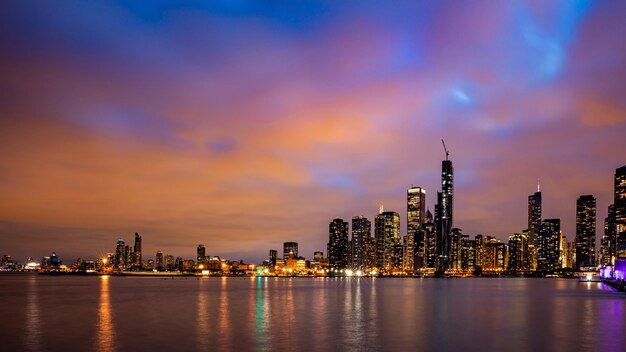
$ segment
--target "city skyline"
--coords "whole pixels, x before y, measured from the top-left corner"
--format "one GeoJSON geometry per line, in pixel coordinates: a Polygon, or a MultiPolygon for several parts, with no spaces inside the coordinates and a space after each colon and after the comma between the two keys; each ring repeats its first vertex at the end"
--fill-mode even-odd
{"type": "Polygon", "coordinates": [[[162,250],[193,259],[198,244],[205,244],[207,254],[256,261],[266,259],[268,249],[282,249],[282,242],[297,241],[304,256],[327,248],[329,220],[363,214],[373,223],[380,203],[400,215],[400,236],[407,234],[406,193],[411,184],[426,190],[426,206],[433,213],[441,187],[440,164],[445,155],[439,140],[444,137],[454,164],[454,225],[470,236],[481,233],[503,240],[527,227],[527,201],[541,179],[543,219],[561,218],[560,227],[571,242],[576,234],[576,200],[587,193],[596,197],[596,242],[599,246],[608,205],[613,203],[612,171],[623,165],[626,148],[626,108],[622,82],[626,79],[624,41],[623,2],[569,2],[544,4],[520,3],[434,4],[362,5],[348,2],[331,7],[321,4],[264,4],[163,5],[39,3],[37,7],[17,2],[0,4],[4,35],[0,37],[1,103],[0,122],[0,250],[17,259],[56,252],[64,258],[95,257],[111,251],[120,235],[129,245],[135,232],[144,236],[143,256],[162,250]]]}
{"type": "MultiPolygon", "coordinates": [[[[528,196],[527,229],[512,232],[505,240],[483,233],[476,233],[474,239],[453,223],[438,219],[444,215],[433,215],[424,204],[426,192],[423,188],[411,185],[407,190],[406,207],[407,224],[418,218],[421,226],[412,226],[417,230],[413,233],[401,233],[400,226],[402,219],[398,212],[386,210],[381,203],[373,224],[364,214],[352,216],[352,225],[340,218],[330,220],[329,227],[326,259],[331,268],[343,269],[350,268],[355,270],[368,265],[389,272],[403,271],[407,273],[435,270],[441,275],[448,270],[469,272],[467,266],[473,267],[477,253],[467,257],[469,252],[480,252],[478,241],[488,241],[484,244],[502,245],[500,266],[505,270],[527,270],[553,271],[559,268],[576,268],[610,264],[618,248],[623,245],[624,221],[622,213],[624,206],[626,178],[626,165],[616,169],[614,175],[614,203],[608,206],[611,212],[604,221],[604,232],[598,232],[596,228],[596,198],[592,195],[581,195],[576,201],[576,235],[572,240],[563,234],[560,218],[545,219],[542,215],[542,193],[538,184],[537,191],[528,196]],[[509,254],[518,264],[508,265],[509,254]],[[619,211],[613,212],[616,203],[619,211]],[[568,261],[572,266],[565,266],[568,261]]],[[[134,246],[127,246],[123,237],[118,237],[115,250],[102,252],[95,256],[79,256],[71,259],[102,261],[106,257],[115,265],[131,270],[139,270],[146,261],[142,261],[142,236],[135,231],[134,246]]],[[[292,239],[283,243],[283,257],[278,258],[276,249],[269,249],[269,258],[257,260],[258,264],[273,262],[277,259],[308,259],[299,250],[299,243],[292,239]]],[[[442,185],[451,196],[454,192],[452,184],[453,166],[446,149],[446,159],[442,161],[442,185]]],[[[205,244],[197,244],[195,259],[177,256],[176,260],[200,263],[213,257],[231,261],[218,253],[207,255],[205,244]]],[[[438,191],[438,203],[435,208],[445,209],[446,198],[438,191]]],[[[153,262],[163,261],[163,251],[159,249],[153,262]]],[[[5,253],[14,263],[27,264],[22,261],[5,253]]],[[[323,256],[323,252],[315,248],[313,257],[323,256]]],[[[175,257],[165,251],[166,256],[171,257],[172,265],[175,257]]],[[[51,255],[59,260],[55,249],[51,255]]],[[[51,257],[43,255],[42,263],[51,257]]],[[[450,207],[447,213],[452,214],[454,208],[450,207]]],[[[233,261],[244,261],[243,256],[233,261]]]]}

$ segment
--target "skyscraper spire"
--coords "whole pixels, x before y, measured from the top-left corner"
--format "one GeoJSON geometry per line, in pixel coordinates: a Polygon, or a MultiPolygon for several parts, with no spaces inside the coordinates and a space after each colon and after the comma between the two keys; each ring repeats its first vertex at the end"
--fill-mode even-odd
{"type": "Polygon", "coordinates": [[[537,192],[540,192],[540,178],[537,178],[537,192]]]}
{"type": "Polygon", "coordinates": [[[384,211],[384,207],[382,201],[379,208],[379,214],[382,214],[384,211]]]}

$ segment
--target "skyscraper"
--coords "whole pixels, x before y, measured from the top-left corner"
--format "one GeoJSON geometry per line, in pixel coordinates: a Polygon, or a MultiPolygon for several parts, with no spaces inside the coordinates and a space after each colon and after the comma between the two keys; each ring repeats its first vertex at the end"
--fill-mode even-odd
{"type": "Polygon", "coordinates": [[[529,239],[527,235],[527,232],[521,234],[517,233],[514,234],[509,237],[509,253],[508,270],[512,272],[522,272],[528,270],[530,266],[528,262],[529,257],[528,253],[528,245],[529,239]]]}
{"type": "Polygon", "coordinates": [[[535,243],[538,235],[542,217],[542,196],[538,185],[538,191],[528,197],[528,227],[529,233],[531,237],[530,239],[532,243],[535,243]]]}
{"type": "Polygon", "coordinates": [[[471,240],[468,235],[461,235],[461,270],[467,272],[473,272],[475,269],[475,244],[476,244],[475,240],[471,240]]]}
{"type": "Polygon", "coordinates": [[[273,267],[275,267],[277,262],[277,250],[269,250],[269,264],[273,267]]]}
{"type": "MultiPolygon", "coordinates": [[[[433,221],[433,215],[427,208],[425,222],[422,227],[423,235],[425,242],[424,247],[423,253],[424,251],[425,264],[422,268],[435,270],[435,268],[437,257],[437,250],[435,225],[433,221]]],[[[419,259],[418,254],[416,254],[416,263],[418,266],[416,269],[419,269],[419,259]]],[[[419,252],[419,246],[418,249],[419,252]]]]}
{"type": "Polygon", "coordinates": [[[538,246],[537,251],[538,256],[537,261],[537,270],[544,271],[552,271],[561,268],[560,258],[561,260],[560,249],[560,219],[546,219],[541,222],[537,242],[538,246]]]}
{"type": "Polygon", "coordinates": [[[134,258],[135,262],[134,263],[136,267],[136,268],[141,269],[142,263],[142,237],[136,232],[135,232],[134,253],[134,258]]]}
{"type": "Polygon", "coordinates": [[[458,228],[452,228],[450,235],[450,242],[449,269],[456,271],[460,271],[461,267],[462,255],[461,256],[462,248],[462,230],[458,228]]]}
{"type": "Polygon", "coordinates": [[[424,189],[420,187],[412,187],[407,190],[407,234],[414,234],[421,229],[422,224],[425,222],[425,211],[426,193],[424,189]]]}
{"type": "Polygon", "coordinates": [[[327,246],[329,262],[329,268],[336,270],[340,270],[348,268],[349,263],[348,230],[348,222],[343,221],[343,219],[337,218],[329,223],[329,241],[327,246]]]}
{"type": "Polygon", "coordinates": [[[452,163],[448,158],[448,152],[444,145],[446,153],[446,160],[442,160],[442,191],[438,192],[437,203],[435,207],[435,219],[437,235],[437,272],[441,274],[450,268],[449,258],[450,256],[450,236],[453,223],[453,173],[454,171],[452,163]]]}
{"type": "Polygon", "coordinates": [[[163,254],[161,251],[157,251],[155,259],[155,268],[160,271],[163,271],[165,267],[164,259],[163,254]]]}
{"type": "Polygon", "coordinates": [[[616,249],[626,244],[626,165],[616,169],[614,180],[614,216],[616,239],[616,249]]]}
{"type": "Polygon", "coordinates": [[[380,212],[375,219],[375,228],[376,248],[377,258],[376,256],[377,267],[383,270],[391,271],[396,263],[394,260],[397,250],[394,246],[401,245],[400,226],[400,218],[398,212],[388,212],[380,212]]]}
{"type": "Polygon", "coordinates": [[[119,268],[124,268],[126,255],[125,244],[124,240],[121,237],[117,239],[117,243],[115,255],[114,260],[114,267],[119,268]]]}
{"type": "Polygon", "coordinates": [[[425,221],[425,204],[426,193],[424,189],[420,187],[412,187],[407,190],[407,234],[404,242],[404,269],[410,271],[422,267],[424,263],[424,233],[421,228],[425,221]],[[420,262],[416,263],[416,259],[420,262]]]}
{"type": "Polygon", "coordinates": [[[607,216],[604,221],[604,234],[601,240],[601,247],[600,254],[601,264],[605,266],[612,264],[612,260],[616,255],[616,231],[615,218],[614,205],[612,204],[608,206],[607,216]]]}
{"type": "Polygon", "coordinates": [[[575,239],[576,253],[576,267],[578,270],[582,266],[591,266],[596,264],[595,256],[596,244],[596,200],[594,196],[590,195],[583,195],[578,198],[576,209],[576,235],[575,239]]]}
{"type": "Polygon", "coordinates": [[[351,260],[350,266],[354,269],[362,269],[366,267],[367,246],[366,245],[368,240],[371,236],[371,223],[368,219],[361,215],[359,216],[353,216],[352,221],[351,260]]]}
{"type": "Polygon", "coordinates": [[[197,263],[201,264],[205,262],[206,260],[206,252],[205,247],[203,244],[199,244],[197,247],[197,263]]]}
{"type": "Polygon", "coordinates": [[[293,258],[297,258],[299,257],[298,252],[298,243],[296,242],[284,242],[283,249],[283,259],[286,260],[291,256],[293,258]]]}

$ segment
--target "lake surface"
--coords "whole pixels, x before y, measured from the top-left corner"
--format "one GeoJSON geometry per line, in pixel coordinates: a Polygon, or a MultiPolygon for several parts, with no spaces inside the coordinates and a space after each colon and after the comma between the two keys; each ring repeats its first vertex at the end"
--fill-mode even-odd
{"type": "Polygon", "coordinates": [[[527,278],[416,279],[330,278],[164,278],[45,276],[33,274],[0,274],[0,351],[116,351],[328,351],[333,350],[494,351],[625,351],[626,295],[599,283],[579,283],[575,280],[527,278]]]}

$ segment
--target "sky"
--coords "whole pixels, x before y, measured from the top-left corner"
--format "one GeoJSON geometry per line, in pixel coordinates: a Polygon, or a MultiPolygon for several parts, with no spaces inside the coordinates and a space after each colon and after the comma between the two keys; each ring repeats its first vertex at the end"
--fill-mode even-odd
{"type": "Polygon", "coordinates": [[[382,202],[386,210],[400,212],[403,235],[406,230],[406,189],[412,185],[426,188],[428,206],[432,212],[440,186],[441,161],[446,157],[440,140],[444,138],[455,168],[454,225],[468,235],[489,234],[503,240],[527,227],[527,197],[541,184],[544,218],[560,218],[564,234],[572,241],[575,235],[576,198],[585,193],[597,197],[599,238],[612,196],[614,170],[626,163],[626,2],[620,1],[236,1],[189,2],[185,1],[9,1],[0,1],[0,254],[9,254],[19,261],[56,252],[62,259],[95,258],[112,251],[119,236],[132,245],[135,231],[143,235],[143,259],[151,259],[157,251],[194,259],[197,244],[205,244],[208,255],[259,262],[285,241],[299,241],[301,255],[310,258],[317,249],[326,252],[329,221],[362,214],[373,220],[382,202]]]}

